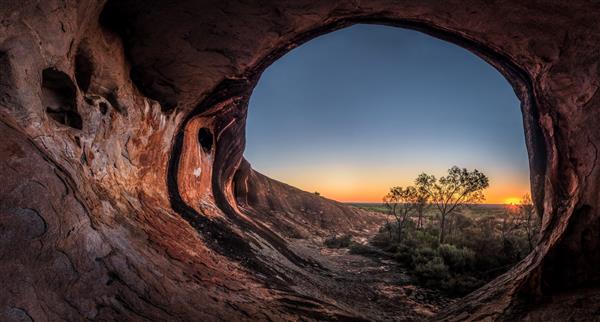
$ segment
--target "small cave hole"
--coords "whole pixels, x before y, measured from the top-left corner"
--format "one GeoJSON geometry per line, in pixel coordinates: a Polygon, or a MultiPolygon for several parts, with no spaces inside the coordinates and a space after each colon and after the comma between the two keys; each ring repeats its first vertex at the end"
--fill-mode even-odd
{"type": "Polygon", "coordinates": [[[106,115],[106,114],[108,110],[108,104],[104,102],[100,102],[99,105],[100,112],[104,115],[106,115]]]}
{"type": "Polygon", "coordinates": [[[82,92],[87,92],[89,88],[94,69],[93,64],[87,51],[86,51],[81,48],[79,48],[76,54],[75,59],[75,78],[78,85],[82,92]]]}
{"type": "Polygon", "coordinates": [[[206,153],[208,153],[211,151],[213,143],[213,136],[211,132],[208,128],[201,128],[198,133],[198,139],[201,146],[206,153]]]}
{"type": "Polygon", "coordinates": [[[5,106],[9,106],[9,103],[12,103],[13,99],[16,95],[12,95],[12,92],[14,92],[14,87],[9,85],[16,83],[13,80],[13,78],[10,61],[7,53],[0,51],[0,103],[4,104],[5,106]]]}
{"type": "Polygon", "coordinates": [[[115,88],[108,93],[105,98],[117,112],[121,114],[126,116],[128,114],[127,111],[127,107],[120,102],[117,92],[118,90],[119,89],[115,88]]]}
{"type": "Polygon", "coordinates": [[[76,104],[76,87],[68,75],[54,68],[47,68],[42,73],[42,101],[46,109],[48,116],[60,123],[78,129],[82,129],[82,119],[77,111],[76,104]]]}

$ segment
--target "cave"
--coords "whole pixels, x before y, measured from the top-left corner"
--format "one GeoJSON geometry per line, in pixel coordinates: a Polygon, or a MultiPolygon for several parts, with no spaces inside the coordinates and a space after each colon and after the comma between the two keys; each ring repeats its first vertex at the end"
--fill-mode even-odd
{"type": "Polygon", "coordinates": [[[82,92],[87,92],[89,88],[91,82],[91,78],[93,74],[93,64],[89,57],[89,55],[84,48],[79,48],[75,56],[75,78],[78,85],[82,92]]]}
{"type": "Polygon", "coordinates": [[[44,103],[46,106],[46,113],[54,120],[61,124],[69,126],[76,129],[82,129],[82,122],[81,117],[77,111],[76,98],[76,90],[75,86],[68,75],[54,68],[47,68],[42,71],[42,94],[44,103]]]}
{"type": "Polygon", "coordinates": [[[0,294],[0,320],[293,320],[300,316],[307,320],[380,320],[360,313],[342,299],[326,294],[327,270],[318,262],[297,252],[286,236],[323,233],[344,221],[364,225],[362,213],[319,200],[316,196],[275,181],[253,170],[243,158],[245,120],[249,97],[263,70],[289,50],[319,35],[358,23],[375,23],[418,30],[468,49],[496,68],[510,82],[521,101],[531,174],[532,197],[543,218],[541,239],[533,252],[513,269],[429,319],[440,320],[592,320],[598,317],[600,298],[600,237],[598,148],[600,96],[598,90],[599,35],[597,21],[600,9],[589,1],[530,3],[511,1],[487,3],[451,1],[440,3],[373,1],[366,3],[335,1],[249,3],[240,1],[180,1],[177,6],[161,1],[110,1],[100,2],[85,1],[58,6],[52,1],[7,1],[0,10],[4,18],[0,37],[1,99],[0,173],[4,183],[0,189],[0,279],[5,291],[0,294]],[[85,109],[72,80],[87,74],[76,67],[77,48],[84,43],[89,60],[95,62],[86,96],[104,96],[111,90],[115,102],[128,109],[101,119],[99,109],[85,109]],[[310,217],[293,231],[281,231],[262,210],[271,209],[284,216],[308,204],[332,215],[325,227],[313,225],[310,217]],[[211,154],[204,154],[199,130],[211,129],[211,154]]]}
{"type": "Polygon", "coordinates": [[[107,103],[105,102],[100,102],[99,105],[99,107],[101,114],[106,115],[107,111],[108,113],[108,108],[109,108],[107,103]]]}
{"type": "Polygon", "coordinates": [[[212,149],[213,142],[213,138],[212,134],[209,129],[202,127],[198,132],[198,140],[201,146],[205,152],[209,153],[212,149]]]}
{"type": "Polygon", "coordinates": [[[250,97],[246,121],[244,157],[254,169],[271,178],[307,191],[319,191],[322,196],[342,202],[378,203],[393,185],[411,185],[408,173],[417,174],[424,171],[443,173],[453,164],[474,167],[490,175],[491,187],[487,190],[485,203],[502,204],[509,197],[521,197],[529,192],[529,164],[524,140],[523,119],[519,101],[510,85],[502,75],[490,65],[466,49],[413,30],[375,24],[357,24],[312,39],[287,53],[264,70],[250,97]]]}

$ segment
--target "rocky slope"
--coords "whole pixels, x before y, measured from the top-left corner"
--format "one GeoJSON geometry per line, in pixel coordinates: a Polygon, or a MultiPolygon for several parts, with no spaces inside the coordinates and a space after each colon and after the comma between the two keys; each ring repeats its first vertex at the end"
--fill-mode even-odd
{"type": "Polygon", "coordinates": [[[445,320],[508,319],[580,320],[598,318],[600,271],[600,171],[597,166],[600,112],[599,24],[600,7],[593,1],[446,1],[442,2],[400,1],[180,1],[0,0],[0,230],[0,320],[296,320],[299,314],[310,320],[370,318],[337,297],[319,288],[319,281],[328,281],[326,266],[294,246],[290,238],[321,236],[346,229],[355,230],[381,220],[271,180],[255,172],[243,161],[244,129],[248,98],[262,71],[281,55],[315,36],[356,23],[381,23],[420,30],[467,48],[492,64],[510,81],[521,100],[536,205],[543,214],[543,235],[537,249],[515,268],[436,317],[445,320]]]}

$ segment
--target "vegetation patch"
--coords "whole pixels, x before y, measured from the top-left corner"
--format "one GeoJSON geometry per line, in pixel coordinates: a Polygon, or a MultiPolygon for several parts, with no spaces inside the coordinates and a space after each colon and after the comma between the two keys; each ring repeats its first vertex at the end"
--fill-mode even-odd
{"type": "Polygon", "coordinates": [[[357,205],[372,211],[379,211],[389,215],[392,220],[387,222],[370,241],[370,245],[354,246],[357,254],[372,254],[377,253],[368,249],[375,247],[385,256],[390,256],[406,267],[417,282],[426,287],[439,290],[452,297],[464,296],[503,273],[531,252],[537,242],[541,219],[537,215],[529,196],[524,196],[518,205],[482,205],[477,203],[483,200],[482,190],[488,187],[487,177],[481,172],[454,167],[448,170],[448,176],[439,178],[424,174],[419,175],[415,182],[415,186],[391,188],[389,194],[385,196],[383,204],[357,205]]]}

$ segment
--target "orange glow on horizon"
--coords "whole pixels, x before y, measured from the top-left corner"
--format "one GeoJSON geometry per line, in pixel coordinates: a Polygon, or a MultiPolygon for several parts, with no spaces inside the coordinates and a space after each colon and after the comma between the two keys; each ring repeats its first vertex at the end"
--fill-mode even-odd
{"type": "MultiPolygon", "coordinates": [[[[360,191],[350,191],[343,189],[338,190],[332,187],[328,189],[319,189],[315,187],[312,189],[303,189],[303,187],[295,186],[301,189],[311,192],[318,191],[323,197],[341,202],[359,202],[378,203],[382,202],[383,196],[388,193],[389,188],[377,187],[369,187],[372,189],[367,189],[360,191]]],[[[515,197],[511,197],[517,195],[524,195],[529,192],[529,187],[518,187],[517,186],[508,188],[502,187],[498,187],[498,189],[487,189],[485,192],[486,199],[482,202],[485,204],[498,204],[515,205],[520,203],[521,198],[515,197]]]]}
{"type": "Polygon", "coordinates": [[[510,198],[506,198],[503,203],[507,205],[516,205],[520,203],[521,202],[521,198],[515,197],[508,197],[510,198]]]}
{"type": "MultiPolygon", "coordinates": [[[[382,198],[387,192],[387,191],[377,194],[363,194],[355,196],[351,195],[339,194],[328,194],[327,192],[323,192],[319,191],[321,196],[341,202],[355,202],[359,203],[363,202],[370,203],[378,203],[382,202],[382,198]]],[[[521,198],[511,197],[503,197],[500,196],[492,198],[486,198],[483,202],[483,204],[495,204],[516,205],[520,203],[521,198]]]]}
{"type": "MultiPolygon", "coordinates": [[[[405,186],[413,185],[415,174],[425,171],[434,174],[438,177],[446,171],[442,169],[423,169],[418,165],[398,168],[391,166],[370,166],[368,172],[363,168],[350,165],[330,164],[321,164],[319,168],[308,167],[304,168],[282,168],[271,174],[272,178],[308,192],[318,192],[323,197],[342,202],[367,202],[380,203],[391,187],[396,186],[405,186]]],[[[484,204],[505,204],[518,203],[520,199],[513,196],[522,196],[530,192],[529,178],[508,174],[503,171],[497,171],[487,170],[490,181],[490,187],[484,191],[485,197],[484,204]]]]}

